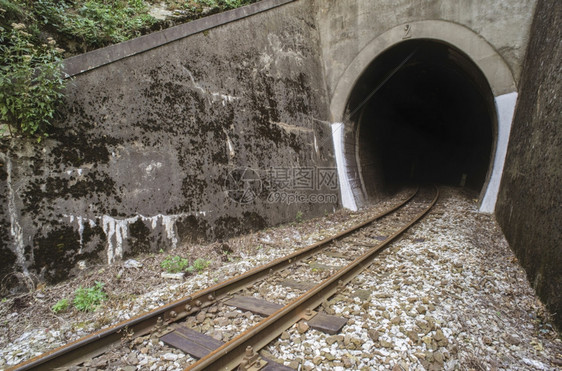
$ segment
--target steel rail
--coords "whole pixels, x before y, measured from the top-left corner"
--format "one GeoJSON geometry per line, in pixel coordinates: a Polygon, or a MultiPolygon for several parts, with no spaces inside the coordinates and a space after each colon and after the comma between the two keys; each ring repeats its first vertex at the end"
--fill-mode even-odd
{"type": "Polygon", "coordinates": [[[75,365],[101,354],[121,342],[123,336],[121,331],[132,332],[134,337],[140,336],[149,332],[160,322],[166,325],[179,320],[203,308],[232,293],[250,285],[265,277],[313,254],[330,243],[351,233],[375,221],[384,217],[402,207],[412,199],[419,192],[419,187],[403,201],[395,206],[363,222],[349,228],[339,233],[290,254],[248,271],[242,274],[155,309],[95,332],[63,346],[51,350],[8,369],[8,371],[19,371],[35,369],[53,369],[58,367],[75,365]]]}
{"type": "Polygon", "coordinates": [[[341,287],[370,265],[377,252],[399,237],[405,231],[427,214],[439,199],[439,189],[435,186],[435,196],[429,206],[417,215],[414,219],[383,242],[373,247],[335,274],[279,310],[263,320],[256,325],[215,350],[192,365],[187,367],[184,371],[217,370],[231,370],[237,367],[243,361],[246,351],[250,347],[254,350],[261,349],[298,321],[310,313],[310,309],[318,306],[325,300],[336,293],[341,287]]]}

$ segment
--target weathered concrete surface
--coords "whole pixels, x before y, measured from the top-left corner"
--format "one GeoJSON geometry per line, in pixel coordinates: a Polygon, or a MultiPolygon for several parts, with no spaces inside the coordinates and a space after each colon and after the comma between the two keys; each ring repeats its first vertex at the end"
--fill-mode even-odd
{"type": "Polygon", "coordinates": [[[538,294],[555,315],[557,326],[562,330],[562,158],[562,128],[561,124],[562,102],[560,95],[562,91],[562,27],[562,2],[554,1],[539,1],[537,8],[521,81],[521,88],[516,110],[496,211],[497,218],[511,247],[516,253],[538,294]]]}
{"type": "Polygon", "coordinates": [[[511,68],[516,82],[518,81],[526,48],[528,31],[530,27],[536,0],[506,1],[496,1],[476,0],[463,2],[443,0],[413,1],[409,0],[389,1],[355,0],[318,0],[316,4],[317,20],[321,38],[323,60],[329,94],[332,96],[338,81],[346,69],[365,46],[382,34],[396,26],[416,21],[433,20],[447,21],[464,26],[478,34],[495,48],[498,53],[503,57],[511,68]]]}
{"type": "Polygon", "coordinates": [[[27,271],[51,282],[62,280],[82,260],[105,263],[140,252],[172,247],[184,241],[222,237],[294,220],[299,210],[306,217],[320,215],[337,207],[337,187],[294,188],[277,186],[282,191],[304,195],[327,194],[334,196],[326,202],[268,202],[267,196],[274,187],[264,179],[265,171],[333,166],[330,126],[322,121],[327,119],[327,104],[318,48],[319,39],[310,2],[297,2],[167,44],[77,76],[68,87],[64,115],[52,137],[40,145],[19,141],[2,141],[0,162],[1,220],[0,252],[2,277],[12,271],[27,271]],[[244,167],[255,168],[262,181],[233,182],[228,172],[244,167]],[[255,190],[256,196],[241,203],[232,200],[232,188],[255,190]]]}

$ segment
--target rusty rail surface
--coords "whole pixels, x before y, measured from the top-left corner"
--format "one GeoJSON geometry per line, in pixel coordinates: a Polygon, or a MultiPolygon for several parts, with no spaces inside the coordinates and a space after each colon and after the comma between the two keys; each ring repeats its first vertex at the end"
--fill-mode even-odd
{"type": "Polygon", "coordinates": [[[50,369],[75,365],[104,353],[121,342],[122,331],[133,332],[135,338],[150,332],[157,325],[166,325],[179,320],[198,311],[202,308],[210,305],[232,293],[242,289],[265,277],[309,256],[326,247],[330,243],[372,223],[404,206],[419,192],[418,188],[403,201],[395,206],[363,222],[349,228],[335,235],[268,263],[248,271],[240,275],[153,310],[139,315],[88,335],[75,341],[28,360],[8,369],[10,371],[15,370],[50,369]]]}
{"type": "Polygon", "coordinates": [[[295,323],[304,318],[309,318],[314,314],[311,309],[316,307],[333,295],[342,287],[362,271],[369,266],[376,254],[387,245],[398,238],[401,234],[425,216],[435,204],[439,196],[439,190],[435,185],[435,195],[428,207],[414,217],[410,222],[381,243],[371,248],[365,253],[324,281],[291,302],[256,325],[215,350],[192,365],[186,368],[185,371],[213,370],[231,370],[237,367],[243,362],[245,363],[243,369],[259,369],[263,363],[254,352],[260,349],[279,336],[295,323]],[[255,362],[257,358],[261,365],[253,368],[247,368],[249,362],[255,362]]]}

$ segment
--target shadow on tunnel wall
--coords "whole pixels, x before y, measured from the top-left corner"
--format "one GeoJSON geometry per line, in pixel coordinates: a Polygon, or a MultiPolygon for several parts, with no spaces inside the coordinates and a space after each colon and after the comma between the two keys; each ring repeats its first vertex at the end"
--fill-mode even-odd
{"type": "Polygon", "coordinates": [[[348,159],[348,163],[356,165],[366,200],[376,200],[404,184],[434,183],[467,187],[477,192],[484,188],[491,162],[496,133],[496,118],[493,94],[483,74],[470,58],[451,45],[431,40],[409,40],[392,47],[381,54],[371,63],[359,78],[348,100],[346,116],[351,132],[346,141],[348,159]]]}

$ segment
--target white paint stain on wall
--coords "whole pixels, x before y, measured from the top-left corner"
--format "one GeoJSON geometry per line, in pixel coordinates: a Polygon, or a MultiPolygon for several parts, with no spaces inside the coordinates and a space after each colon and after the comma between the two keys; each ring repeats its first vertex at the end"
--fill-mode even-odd
{"type": "Polygon", "coordinates": [[[233,144],[230,138],[226,132],[225,131],[227,142],[228,152],[230,157],[232,158],[235,156],[235,152],[233,144]]]}
{"type": "Polygon", "coordinates": [[[212,102],[221,102],[223,106],[236,100],[240,99],[240,98],[228,94],[224,94],[219,92],[209,92],[203,87],[196,82],[190,70],[183,66],[183,69],[187,72],[194,87],[202,93],[210,96],[212,102]]]}
{"type": "MultiPolygon", "coordinates": [[[[86,219],[81,216],[77,216],[76,219],[78,224],[79,230],[79,241],[80,245],[79,252],[77,253],[81,254],[83,251],[83,242],[84,222],[87,221],[92,229],[97,224],[92,220],[86,219]]],[[[69,215],[70,221],[70,223],[73,223],[75,218],[72,214],[70,217],[69,215]]]]}
{"type": "Polygon", "coordinates": [[[155,170],[159,169],[164,165],[160,162],[158,162],[152,161],[145,169],[147,175],[152,175],[152,172],[155,170]]]}
{"type": "Polygon", "coordinates": [[[313,141],[315,152],[318,156],[319,155],[319,151],[316,135],[316,133],[312,133],[314,134],[313,139],[314,139],[313,141]]]}
{"type": "Polygon", "coordinates": [[[83,169],[79,168],[78,169],[74,169],[68,170],[67,169],[66,174],[72,176],[75,171],[79,177],[80,176],[81,176],[83,172],[83,169]]]}
{"type": "Polygon", "coordinates": [[[518,94],[515,92],[510,93],[495,97],[496,110],[497,110],[498,131],[495,157],[491,176],[484,196],[480,208],[480,212],[487,213],[493,213],[495,208],[506,156],[513,117],[518,94]]]}
{"type": "Polygon", "coordinates": [[[14,188],[12,178],[12,165],[11,158],[6,154],[0,153],[0,154],[6,165],[7,178],[6,183],[8,190],[8,213],[10,217],[10,233],[13,238],[15,247],[16,263],[21,267],[22,271],[25,275],[29,274],[28,270],[26,266],[25,249],[23,230],[21,226],[19,214],[16,204],[16,198],[18,190],[14,188]]]}
{"type": "MultiPolygon", "coordinates": [[[[130,218],[120,219],[105,215],[91,219],[80,216],[66,215],[72,223],[76,221],[80,237],[80,248],[79,253],[81,253],[83,248],[83,234],[85,223],[88,223],[91,228],[95,227],[100,219],[102,228],[106,236],[106,246],[107,263],[110,264],[123,257],[123,242],[128,238],[129,226],[139,220],[145,221],[149,222],[153,230],[157,228],[159,224],[165,228],[166,236],[170,241],[173,248],[177,247],[178,242],[178,238],[176,233],[175,224],[179,218],[189,216],[194,214],[185,214],[167,215],[159,214],[150,217],[139,215],[130,218]]],[[[206,212],[200,212],[195,215],[201,215],[205,216],[206,212]]]]}
{"type": "Polygon", "coordinates": [[[348,209],[355,211],[357,210],[357,206],[353,194],[348,177],[347,166],[343,150],[344,146],[343,140],[344,140],[344,123],[332,123],[332,136],[335,154],[336,158],[338,178],[340,187],[340,194],[342,202],[342,206],[348,209]]]}

